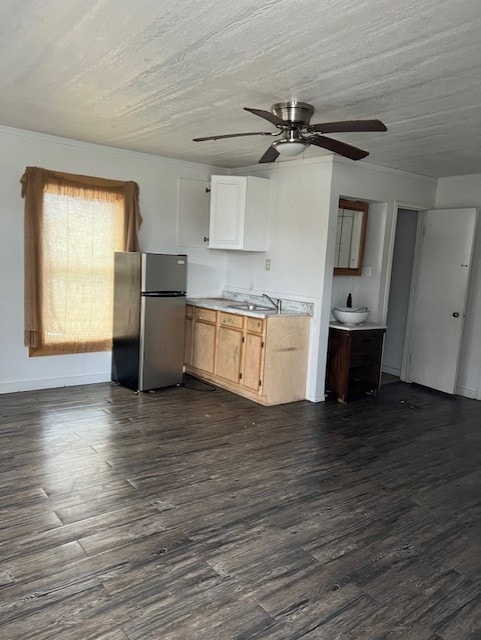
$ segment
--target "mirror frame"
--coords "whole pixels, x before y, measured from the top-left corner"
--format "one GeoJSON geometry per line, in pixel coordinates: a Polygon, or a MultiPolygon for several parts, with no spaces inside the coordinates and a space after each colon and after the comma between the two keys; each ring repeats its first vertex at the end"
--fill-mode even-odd
{"type": "Polygon", "coordinates": [[[334,275],[362,275],[363,263],[367,231],[367,227],[369,204],[365,202],[352,201],[340,197],[338,208],[341,209],[345,209],[362,212],[364,214],[363,217],[360,237],[359,258],[358,268],[334,267],[334,275]]]}

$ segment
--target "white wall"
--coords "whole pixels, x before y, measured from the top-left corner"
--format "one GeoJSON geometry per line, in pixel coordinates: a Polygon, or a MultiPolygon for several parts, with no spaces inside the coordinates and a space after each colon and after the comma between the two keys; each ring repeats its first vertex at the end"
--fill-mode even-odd
{"type": "Polygon", "coordinates": [[[1,312],[0,349],[0,392],[6,392],[110,380],[110,352],[29,358],[23,340],[23,201],[20,194],[20,179],[26,166],[38,166],[49,169],[138,182],[143,223],[140,236],[141,250],[163,253],[189,253],[188,295],[219,295],[224,286],[225,256],[205,249],[178,249],[177,237],[178,177],[188,177],[204,180],[209,179],[211,173],[220,173],[215,168],[67,140],[8,128],[0,126],[0,190],[2,197],[2,207],[0,215],[0,290],[1,312]]]}
{"type": "MultiPolygon", "coordinates": [[[[459,365],[457,385],[457,392],[465,396],[481,399],[481,256],[481,225],[478,220],[471,271],[460,361],[459,365]]],[[[452,208],[475,207],[481,209],[481,175],[473,175],[443,178],[439,179],[436,194],[436,208],[452,208]]]]}
{"type": "Polygon", "coordinates": [[[371,203],[369,208],[365,250],[363,264],[363,273],[370,275],[352,276],[334,276],[331,306],[346,306],[348,293],[351,293],[353,307],[362,306],[367,306],[370,311],[369,322],[382,322],[382,312],[379,308],[379,289],[381,285],[382,267],[382,259],[384,251],[384,241],[386,230],[387,214],[387,203],[371,203]]]}
{"type": "Polygon", "coordinates": [[[326,156],[316,159],[289,161],[268,165],[250,167],[231,173],[255,175],[270,178],[271,195],[268,230],[268,251],[264,253],[229,252],[227,257],[226,288],[256,294],[269,293],[276,297],[310,302],[314,304],[314,313],[311,323],[311,335],[309,353],[308,378],[306,397],[313,401],[324,400],[325,345],[321,340],[320,311],[325,293],[325,258],[331,229],[329,224],[330,208],[330,194],[332,174],[332,157],[326,156]],[[269,271],[265,271],[265,261],[269,257],[272,266],[269,271]]]}
{"type": "Polygon", "coordinates": [[[395,230],[395,217],[398,202],[417,208],[428,208],[434,205],[436,179],[383,168],[365,163],[356,163],[328,156],[315,157],[231,171],[236,174],[262,175],[271,179],[271,196],[269,230],[269,251],[260,254],[229,253],[227,260],[226,288],[255,293],[267,292],[277,297],[295,298],[314,302],[314,316],[312,321],[307,390],[306,397],[313,401],[323,400],[327,340],[331,306],[344,303],[348,292],[352,292],[355,301],[369,306],[372,311],[371,319],[375,322],[385,322],[387,311],[387,296],[395,230]],[[338,202],[340,196],[356,198],[370,202],[370,219],[368,229],[365,264],[371,267],[371,277],[336,277],[334,284],[332,275],[334,260],[338,202]],[[265,271],[265,258],[271,258],[271,271],[265,271]]]}
{"type": "Polygon", "coordinates": [[[355,163],[336,158],[333,178],[332,199],[335,207],[340,197],[356,198],[370,203],[366,252],[364,264],[371,267],[371,276],[336,276],[333,291],[333,304],[340,304],[348,290],[353,293],[353,304],[366,304],[371,310],[370,321],[382,323],[386,322],[388,297],[394,242],[397,210],[398,206],[415,209],[433,208],[437,179],[376,166],[365,162],[355,163]]]}

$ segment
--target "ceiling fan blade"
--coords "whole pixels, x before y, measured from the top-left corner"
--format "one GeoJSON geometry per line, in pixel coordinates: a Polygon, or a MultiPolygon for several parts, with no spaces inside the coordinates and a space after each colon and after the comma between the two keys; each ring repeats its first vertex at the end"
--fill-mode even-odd
{"type": "Polygon", "coordinates": [[[261,163],[267,163],[274,162],[277,158],[279,156],[279,152],[275,149],[275,147],[271,145],[266,151],[263,155],[258,162],[261,163]]]}
{"type": "Polygon", "coordinates": [[[220,139],[238,137],[258,135],[266,135],[270,136],[274,134],[267,132],[248,132],[244,133],[240,133],[220,135],[211,136],[196,138],[193,139],[193,141],[199,141],[216,140],[220,139]]]}
{"type": "Polygon", "coordinates": [[[368,152],[340,141],[323,136],[317,135],[309,139],[310,143],[351,159],[354,160],[359,160],[364,158],[370,154],[368,152]]]}
{"type": "Polygon", "coordinates": [[[277,116],[265,110],[256,109],[244,107],[244,110],[254,114],[267,120],[276,126],[285,127],[287,123],[283,120],[277,116]]]}
{"type": "Polygon", "coordinates": [[[387,131],[387,127],[379,120],[352,120],[350,121],[345,121],[322,123],[310,125],[306,128],[310,131],[324,133],[353,132],[387,131]]]}

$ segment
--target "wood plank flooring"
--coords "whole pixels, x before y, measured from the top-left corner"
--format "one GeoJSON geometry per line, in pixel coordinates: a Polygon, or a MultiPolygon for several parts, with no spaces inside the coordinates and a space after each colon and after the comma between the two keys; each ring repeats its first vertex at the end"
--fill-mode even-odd
{"type": "Polygon", "coordinates": [[[399,383],[384,387],[377,401],[368,396],[350,404],[302,402],[267,408],[187,377],[185,387],[138,395],[108,383],[0,396],[0,639],[13,640],[481,640],[481,403],[399,383]]]}

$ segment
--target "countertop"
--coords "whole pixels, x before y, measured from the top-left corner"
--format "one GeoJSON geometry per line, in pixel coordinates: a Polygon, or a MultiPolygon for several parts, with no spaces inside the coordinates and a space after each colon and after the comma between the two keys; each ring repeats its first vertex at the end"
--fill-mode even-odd
{"type": "Polygon", "coordinates": [[[347,331],[358,331],[367,330],[382,329],[386,330],[387,326],[373,323],[365,322],[360,324],[354,325],[347,325],[336,321],[332,321],[329,326],[333,328],[339,329],[347,331]]]}
{"type": "Polygon", "coordinates": [[[243,303],[243,301],[224,298],[187,298],[185,303],[192,305],[240,315],[245,315],[259,318],[263,318],[271,316],[310,316],[310,314],[303,311],[282,310],[279,315],[275,309],[250,310],[237,308],[241,304],[248,304],[247,302],[243,303]]]}

